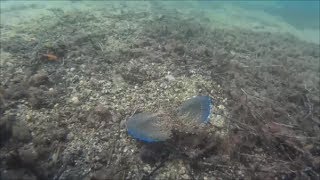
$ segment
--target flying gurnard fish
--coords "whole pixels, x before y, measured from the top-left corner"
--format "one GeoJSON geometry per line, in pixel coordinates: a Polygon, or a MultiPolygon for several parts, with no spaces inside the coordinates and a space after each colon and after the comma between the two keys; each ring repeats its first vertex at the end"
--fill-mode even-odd
{"type": "Polygon", "coordinates": [[[192,124],[204,124],[209,123],[211,112],[212,114],[213,99],[208,96],[196,96],[189,99],[182,104],[175,113],[150,113],[146,112],[133,115],[132,117],[128,119],[126,124],[129,135],[138,140],[146,142],[159,142],[168,140],[171,137],[173,129],[179,129],[179,126],[182,126],[192,124]]]}

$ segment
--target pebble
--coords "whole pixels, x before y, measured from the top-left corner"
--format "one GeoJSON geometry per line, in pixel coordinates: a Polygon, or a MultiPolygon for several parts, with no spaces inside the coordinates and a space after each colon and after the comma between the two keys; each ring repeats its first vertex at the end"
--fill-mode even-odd
{"type": "Polygon", "coordinates": [[[220,105],[219,104],[218,109],[223,110],[226,108],[222,105],[220,105]]]}
{"type": "Polygon", "coordinates": [[[186,172],[186,171],[185,167],[181,167],[180,171],[178,172],[181,174],[185,174],[186,172]]]}
{"type": "Polygon", "coordinates": [[[27,121],[31,121],[31,117],[28,113],[25,117],[27,121]]]}
{"type": "Polygon", "coordinates": [[[183,174],[182,177],[182,179],[190,179],[189,175],[185,174],[183,174]]]}
{"type": "Polygon", "coordinates": [[[128,150],[128,148],[126,146],[123,151],[125,154],[128,150]]]}
{"type": "Polygon", "coordinates": [[[165,76],[165,80],[166,79],[169,81],[174,81],[175,79],[176,78],[172,75],[169,74],[165,76]]]}
{"type": "Polygon", "coordinates": [[[54,96],[56,93],[56,91],[52,88],[48,89],[47,95],[48,94],[50,96],[54,96]]]}
{"type": "Polygon", "coordinates": [[[147,172],[149,172],[151,170],[150,166],[146,166],[142,168],[144,169],[143,170],[147,172]]]}
{"type": "Polygon", "coordinates": [[[84,80],[80,80],[79,83],[79,85],[85,85],[86,82],[84,80]]]}
{"type": "Polygon", "coordinates": [[[71,98],[71,103],[75,105],[78,105],[80,102],[78,97],[76,96],[75,96],[71,98]]]}
{"type": "Polygon", "coordinates": [[[243,173],[240,169],[238,172],[237,170],[237,174],[242,177],[243,177],[243,173]]]}

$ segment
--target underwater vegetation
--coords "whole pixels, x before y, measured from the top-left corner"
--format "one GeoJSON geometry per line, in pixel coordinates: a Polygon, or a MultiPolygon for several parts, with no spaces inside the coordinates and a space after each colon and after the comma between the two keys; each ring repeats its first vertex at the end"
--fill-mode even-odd
{"type": "MultiPolygon", "coordinates": [[[[196,96],[189,99],[180,106],[175,115],[171,113],[168,114],[164,113],[139,113],[132,116],[127,122],[127,129],[129,134],[133,137],[139,140],[147,142],[154,142],[165,141],[171,137],[171,133],[177,120],[184,124],[187,125],[195,124],[191,122],[195,122],[199,124],[204,123],[208,123],[210,119],[211,112],[213,104],[212,98],[208,96],[196,96]]],[[[176,127],[178,131],[180,127],[176,127]]],[[[192,126],[189,127],[192,128],[192,126]]]]}

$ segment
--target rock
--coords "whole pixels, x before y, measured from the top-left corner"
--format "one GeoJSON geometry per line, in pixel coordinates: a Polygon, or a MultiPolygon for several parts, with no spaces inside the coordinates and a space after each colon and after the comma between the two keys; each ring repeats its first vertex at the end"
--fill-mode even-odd
{"type": "Polygon", "coordinates": [[[180,174],[185,174],[186,172],[186,168],[183,166],[182,165],[179,171],[180,174]]]}
{"type": "Polygon", "coordinates": [[[27,142],[31,140],[32,138],[31,134],[25,122],[21,121],[18,121],[14,123],[12,127],[12,136],[15,140],[23,142],[27,142]]]}
{"type": "Polygon", "coordinates": [[[160,162],[164,159],[169,155],[169,152],[162,143],[157,143],[153,144],[149,144],[142,146],[142,147],[139,154],[140,158],[142,161],[143,162],[152,165],[157,164],[155,163],[160,162]]]}
{"type": "Polygon", "coordinates": [[[185,47],[181,44],[179,44],[175,46],[173,50],[176,54],[177,52],[177,55],[181,56],[184,55],[185,51],[185,47]]]}
{"type": "Polygon", "coordinates": [[[23,83],[19,83],[17,84],[13,84],[8,87],[5,91],[4,98],[7,99],[13,99],[15,100],[27,97],[28,93],[27,92],[26,87],[23,83]]]}
{"type": "Polygon", "coordinates": [[[15,119],[16,118],[12,115],[7,115],[1,118],[0,119],[0,148],[4,142],[5,143],[8,139],[9,140],[12,135],[12,123],[15,119]]]}
{"type": "Polygon", "coordinates": [[[57,139],[59,141],[65,141],[67,138],[68,133],[69,133],[67,129],[68,128],[60,128],[58,129],[53,132],[55,139],[57,139]]]}
{"type": "Polygon", "coordinates": [[[143,170],[146,172],[150,172],[151,171],[151,167],[148,165],[147,165],[143,167],[143,170]]]}
{"type": "Polygon", "coordinates": [[[75,166],[76,161],[78,157],[82,155],[83,152],[80,150],[76,150],[73,152],[67,152],[66,154],[62,154],[61,157],[61,161],[64,163],[62,164],[73,166],[75,166]]]}
{"type": "Polygon", "coordinates": [[[68,133],[66,138],[68,141],[72,141],[74,138],[75,137],[73,133],[71,132],[69,133],[68,133]]]}
{"type": "Polygon", "coordinates": [[[318,172],[320,171],[320,157],[315,157],[313,160],[312,165],[314,170],[318,172]]]}
{"type": "Polygon", "coordinates": [[[3,170],[0,175],[0,179],[5,180],[16,180],[20,179],[27,180],[35,180],[37,179],[35,175],[31,174],[26,170],[22,169],[19,169],[15,170],[3,170]]]}
{"type": "Polygon", "coordinates": [[[37,73],[30,77],[29,81],[29,85],[37,87],[41,85],[45,85],[49,83],[49,80],[48,73],[43,71],[38,71],[37,73]]]}
{"type": "Polygon", "coordinates": [[[110,174],[111,175],[109,171],[104,169],[104,168],[100,170],[98,170],[91,175],[91,180],[102,180],[110,178],[110,174]]]}
{"type": "Polygon", "coordinates": [[[94,109],[94,113],[95,113],[100,116],[102,117],[111,118],[112,118],[112,114],[111,113],[105,106],[101,105],[97,105],[94,109]]]}
{"type": "Polygon", "coordinates": [[[48,95],[49,95],[53,96],[57,93],[55,89],[51,88],[49,88],[48,91],[48,95]]]}
{"type": "Polygon", "coordinates": [[[186,174],[183,174],[182,176],[182,180],[183,179],[187,180],[190,179],[190,176],[186,174]]]}
{"type": "Polygon", "coordinates": [[[38,157],[38,155],[35,149],[34,148],[32,143],[27,145],[26,145],[20,148],[18,151],[19,156],[22,163],[28,165],[33,165],[35,164],[38,157]]]}
{"type": "Polygon", "coordinates": [[[96,127],[94,126],[99,125],[100,125],[101,122],[106,121],[104,122],[109,122],[113,120],[113,117],[111,112],[107,108],[102,105],[97,105],[90,113],[88,117],[87,118],[88,123],[89,121],[90,126],[96,127]]]}
{"type": "Polygon", "coordinates": [[[7,168],[8,167],[10,169],[16,169],[21,167],[21,161],[19,156],[17,150],[13,150],[11,151],[6,153],[5,156],[4,161],[3,161],[7,168]]]}
{"type": "Polygon", "coordinates": [[[58,179],[61,180],[73,180],[84,179],[88,179],[89,178],[84,177],[85,170],[82,168],[77,167],[75,168],[68,168],[68,170],[63,171],[61,175],[60,175],[58,179]]]}
{"type": "Polygon", "coordinates": [[[71,98],[70,101],[72,104],[76,105],[80,104],[79,98],[76,96],[75,96],[71,98]]]}
{"type": "Polygon", "coordinates": [[[32,108],[37,109],[49,107],[54,103],[50,103],[49,93],[48,92],[43,90],[39,88],[34,87],[30,87],[28,90],[29,94],[29,98],[28,98],[30,105],[31,103],[32,108]]]}
{"type": "Polygon", "coordinates": [[[91,176],[91,180],[98,180],[115,179],[123,179],[122,177],[123,173],[120,171],[119,173],[119,169],[116,168],[118,167],[112,167],[112,166],[108,168],[103,168],[94,172],[91,176]]]}
{"type": "Polygon", "coordinates": [[[175,77],[173,75],[169,74],[165,76],[165,80],[166,79],[169,81],[174,81],[175,79],[175,77]]]}

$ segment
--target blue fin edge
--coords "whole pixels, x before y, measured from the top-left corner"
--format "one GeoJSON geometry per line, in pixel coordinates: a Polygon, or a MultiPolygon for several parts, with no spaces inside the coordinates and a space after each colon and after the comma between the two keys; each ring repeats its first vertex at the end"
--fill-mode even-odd
{"type": "Polygon", "coordinates": [[[159,142],[162,140],[158,140],[150,138],[149,138],[140,134],[141,133],[137,133],[133,130],[128,129],[128,134],[132,136],[134,138],[141,141],[151,143],[155,142],[159,142]]]}
{"type": "Polygon", "coordinates": [[[204,117],[206,118],[202,121],[205,123],[209,123],[211,114],[212,112],[213,103],[213,99],[209,96],[203,96],[207,98],[207,101],[205,103],[205,107],[207,107],[205,111],[204,117]]]}

